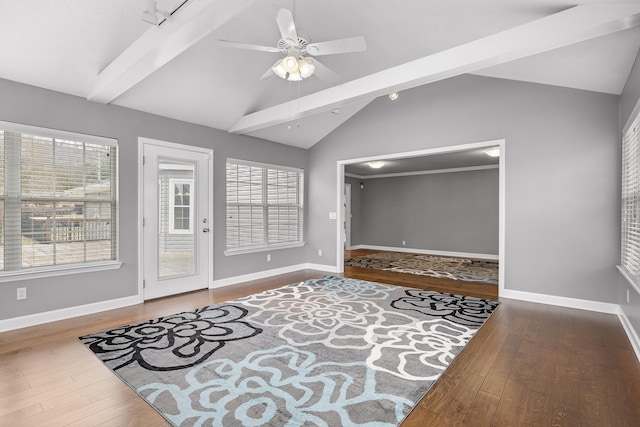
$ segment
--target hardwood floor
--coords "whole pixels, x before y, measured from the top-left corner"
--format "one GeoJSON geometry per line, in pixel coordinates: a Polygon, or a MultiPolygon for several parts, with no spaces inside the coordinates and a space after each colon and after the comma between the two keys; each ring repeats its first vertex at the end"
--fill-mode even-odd
{"type": "MultiPolygon", "coordinates": [[[[459,425],[468,426],[640,426],[640,365],[616,316],[503,299],[502,304],[404,422],[402,427],[447,426],[459,425]]],[[[165,426],[166,421],[115,376],[76,339],[81,335],[236,298],[260,291],[322,275],[322,272],[307,270],[211,291],[199,291],[125,308],[0,334],[0,426],[165,426]]],[[[496,289],[492,285],[474,284],[350,267],[344,275],[350,277],[496,299],[496,289]]]]}

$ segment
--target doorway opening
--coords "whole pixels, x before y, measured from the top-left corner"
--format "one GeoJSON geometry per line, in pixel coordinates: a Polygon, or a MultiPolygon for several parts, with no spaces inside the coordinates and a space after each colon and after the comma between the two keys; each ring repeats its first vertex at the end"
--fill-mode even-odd
{"type": "MultiPolygon", "coordinates": [[[[338,191],[337,210],[341,215],[336,225],[337,256],[336,268],[340,273],[344,272],[345,249],[358,248],[358,241],[351,238],[357,233],[357,224],[352,225],[349,234],[351,240],[347,247],[347,234],[346,229],[347,215],[345,207],[346,184],[352,184],[352,198],[357,198],[353,193],[353,184],[362,188],[367,185],[368,177],[357,174],[358,167],[374,162],[386,162],[390,165],[397,166],[404,163],[415,165],[421,163],[436,163],[435,167],[431,165],[436,171],[423,170],[420,174],[424,174],[463,171],[468,170],[497,169],[498,181],[497,255],[493,255],[494,259],[498,261],[500,267],[497,273],[498,290],[499,294],[504,288],[505,256],[504,250],[505,244],[505,153],[505,140],[493,140],[468,144],[384,155],[341,160],[337,162],[337,179],[338,191]],[[466,157],[472,159],[471,153],[483,153],[483,160],[489,157],[485,152],[491,147],[499,149],[499,156],[492,163],[478,164],[469,163],[464,165],[452,166],[440,162],[448,158],[459,160],[466,157]],[[345,172],[345,170],[357,172],[345,172]]],[[[393,177],[416,174],[416,168],[412,171],[399,172],[397,168],[393,173],[383,172],[379,170],[375,171],[376,178],[393,177]]],[[[477,255],[487,258],[486,253],[471,252],[463,254],[473,257],[477,255]]],[[[401,248],[404,243],[398,235],[398,245],[393,245],[401,248]]],[[[443,256],[451,255],[452,252],[443,251],[439,254],[443,256]]],[[[426,251],[423,253],[434,253],[434,251],[426,251]]],[[[351,206],[355,204],[355,199],[351,206]]]]}

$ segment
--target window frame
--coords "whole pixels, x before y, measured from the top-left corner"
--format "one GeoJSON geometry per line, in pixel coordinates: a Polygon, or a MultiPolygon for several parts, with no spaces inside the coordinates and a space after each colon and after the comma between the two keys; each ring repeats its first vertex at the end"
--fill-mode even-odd
{"type": "MultiPolygon", "coordinates": [[[[120,242],[119,189],[119,144],[117,139],[73,132],[39,127],[9,122],[0,121],[0,129],[6,132],[26,134],[41,137],[100,145],[116,148],[114,164],[115,168],[116,185],[112,187],[112,198],[110,203],[114,204],[113,215],[115,222],[115,260],[89,261],[75,263],[52,265],[37,267],[22,268],[15,270],[0,270],[0,283],[13,281],[37,279],[63,275],[101,271],[117,269],[121,267],[119,246],[120,242]]],[[[0,195],[0,199],[5,200],[10,197],[5,187],[5,194],[0,195]]],[[[30,200],[34,197],[24,196],[20,193],[19,200],[30,200]]],[[[64,201],[55,197],[48,198],[51,202],[64,201]]],[[[101,200],[88,200],[84,203],[99,202],[101,200]]]]}
{"type": "Polygon", "coordinates": [[[623,275],[636,289],[640,291],[640,243],[638,234],[640,229],[640,111],[629,119],[628,124],[622,132],[621,176],[621,257],[619,269],[623,275]]]}
{"type": "MultiPolygon", "coordinates": [[[[258,252],[281,249],[300,247],[305,245],[304,236],[304,198],[305,194],[304,187],[304,169],[244,160],[232,158],[227,158],[225,165],[225,216],[227,220],[225,223],[225,255],[237,255],[258,252]],[[266,243],[248,246],[228,247],[228,229],[227,222],[229,218],[227,210],[230,204],[228,198],[228,187],[227,176],[229,164],[253,167],[262,169],[262,177],[263,181],[262,194],[262,201],[260,204],[254,203],[249,204],[253,206],[261,206],[263,213],[263,220],[266,227],[262,230],[266,243]],[[298,216],[299,240],[286,242],[268,243],[268,213],[269,207],[279,206],[268,203],[268,183],[267,178],[269,170],[288,172],[293,172],[299,174],[299,180],[297,194],[297,199],[298,203],[294,206],[298,209],[298,216]]],[[[238,205],[246,205],[246,203],[238,203],[238,205]]]]}
{"type": "Polygon", "coordinates": [[[193,235],[193,197],[189,196],[189,205],[175,205],[175,184],[189,184],[190,194],[193,192],[194,180],[192,179],[170,178],[169,181],[169,234],[176,235],[193,235]],[[189,229],[175,229],[174,219],[175,221],[175,207],[189,207],[189,229]]]}

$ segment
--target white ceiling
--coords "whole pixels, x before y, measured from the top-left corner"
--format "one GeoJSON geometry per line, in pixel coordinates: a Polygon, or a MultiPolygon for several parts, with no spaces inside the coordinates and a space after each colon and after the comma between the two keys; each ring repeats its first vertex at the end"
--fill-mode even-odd
{"type": "MultiPolygon", "coordinates": [[[[228,48],[218,45],[218,39],[273,46],[280,38],[275,21],[276,10],[283,7],[293,10],[298,34],[314,42],[362,35],[366,38],[367,52],[322,57],[322,62],[340,75],[337,92],[356,86],[362,78],[416,60],[547,17],[576,5],[565,0],[412,0],[397,2],[386,0],[290,0],[247,0],[232,11],[225,0],[189,0],[166,22],[156,29],[140,19],[148,0],[0,0],[0,77],[87,98],[95,90],[101,72],[139,39],[158,40],[163,32],[185,28],[193,30],[179,16],[207,4],[213,21],[218,9],[226,17],[211,25],[215,29],[193,40],[164,61],[152,61],[152,71],[113,100],[113,104],[229,131],[243,116],[280,106],[279,116],[268,115],[260,127],[243,133],[308,149],[367,104],[384,89],[384,84],[363,92],[371,95],[335,100],[326,84],[314,77],[297,84],[274,78],[259,81],[260,76],[279,58],[277,54],[228,48]],[[294,120],[287,120],[309,96],[317,107],[294,120]]],[[[547,52],[531,54],[519,52],[518,59],[509,62],[493,59],[492,66],[487,62],[470,70],[476,74],[617,94],[621,93],[640,45],[640,10],[630,9],[624,25],[590,33],[568,46],[548,44],[547,52]]],[[[159,8],[171,10],[181,4],[182,0],[159,0],[159,8]]],[[[617,4],[616,0],[586,0],[582,4],[617,4]]],[[[565,29],[568,34],[578,23],[569,21],[565,29]]],[[[638,0],[626,4],[640,7],[638,0]]]]}

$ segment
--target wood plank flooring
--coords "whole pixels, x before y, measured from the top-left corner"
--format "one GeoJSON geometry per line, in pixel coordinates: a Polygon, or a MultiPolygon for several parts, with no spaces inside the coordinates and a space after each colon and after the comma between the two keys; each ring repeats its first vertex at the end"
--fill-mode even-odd
{"type": "MultiPolygon", "coordinates": [[[[404,422],[402,427],[449,426],[640,426],[640,366],[616,316],[503,299],[503,303],[404,422]]],[[[166,421],[97,360],[76,338],[81,335],[227,300],[323,275],[322,272],[307,270],[210,291],[205,290],[157,300],[134,306],[0,334],[0,426],[166,426],[166,421]]],[[[344,276],[362,279],[495,299],[497,291],[493,285],[467,283],[351,267],[347,267],[344,276]]]]}

